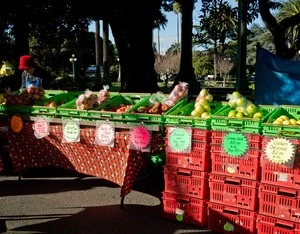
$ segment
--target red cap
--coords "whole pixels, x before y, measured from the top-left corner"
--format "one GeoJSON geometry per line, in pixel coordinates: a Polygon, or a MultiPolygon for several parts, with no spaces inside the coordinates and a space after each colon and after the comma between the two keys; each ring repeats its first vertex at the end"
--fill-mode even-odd
{"type": "Polygon", "coordinates": [[[34,60],[32,56],[30,55],[23,55],[25,56],[21,56],[20,59],[19,69],[22,70],[30,68],[35,68],[37,65],[34,60]]]}

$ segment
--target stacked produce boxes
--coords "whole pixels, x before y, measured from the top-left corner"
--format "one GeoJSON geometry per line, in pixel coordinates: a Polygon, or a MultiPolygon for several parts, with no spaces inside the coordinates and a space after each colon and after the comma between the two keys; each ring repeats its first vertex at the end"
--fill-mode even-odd
{"type": "MultiPolygon", "coordinates": [[[[212,130],[211,150],[212,168],[209,178],[210,199],[208,203],[208,228],[219,233],[256,233],[256,220],[259,206],[258,191],[261,176],[260,157],[261,159],[262,125],[263,119],[227,117],[232,108],[227,106],[212,116],[211,124],[212,130]]],[[[268,116],[276,107],[259,106],[258,109],[264,116],[268,116]]]]}
{"type": "Polygon", "coordinates": [[[259,197],[260,203],[257,221],[257,225],[258,233],[262,234],[277,233],[300,233],[300,130],[299,125],[293,122],[299,120],[300,114],[300,106],[280,106],[277,110],[272,113],[267,122],[263,124],[262,155],[261,164],[262,172],[261,183],[259,187],[259,197]]]}
{"type": "MultiPolygon", "coordinates": [[[[211,140],[210,119],[205,117],[191,115],[196,106],[195,101],[191,101],[179,109],[165,115],[166,128],[166,164],[164,168],[164,181],[165,185],[163,193],[163,197],[164,217],[175,220],[192,224],[199,226],[203,226],[207,225],[207,203],[209,199],[209,173],[211,170],[210,145],[211,140]]],[[[224,106],[222,102],[210,102],[210,114],[213,114],[224,106]]]]}

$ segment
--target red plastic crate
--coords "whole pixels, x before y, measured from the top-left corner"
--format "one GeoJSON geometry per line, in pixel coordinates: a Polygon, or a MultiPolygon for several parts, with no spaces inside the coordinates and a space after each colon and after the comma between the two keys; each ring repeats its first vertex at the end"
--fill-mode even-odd
{"type": "Polygon", "coordinates": [[[210,174],[209,178],[210,198],[210,202],[227,205],[235,207],[240,208],[256,211],[258,208],[258,190],[259,182],[257,181],[250,180],[234,177],[224,176],[222,175],[210,174]]]}
{"type": "Polygon", "coordinates": [[[163,213],[164,217],[170,219],[199,226],[207,226],[207,204],[208,200],[203,200],[171,193],[163,192],[163,213]]]}
{"type": "MultiPolygon", "coordinates": [[[[252,148],[261,149],[262,135],[258,134],[250,133],[240,133],[242,134],[247,138],[249,146],[249,148],[252,148]]],[[[224,131],[218,131],[212,130],[211,136],[212,140],[211,139],[211,144],[217,144],[221,145],[225,136],[230,132],[224,131]]]]}
{"type": "Polygon", "coordinates": [[[300,190],[298,189],[290,188],[279,186],[267,184],[261,184],[259,187],[259,198],[260,202],[259,209],[259,214],[261,214],[278,218],[283,219],[294,222],[300,222],[300,190]]]}
{"type": "Polygon", "coordinates": [[[166,151],[166,165],[171,166],[181,167],[189,169],[191,169],[208,172],[211,171],[211,164],[210,151],[208,150],[193,150],[189,153],[175,153],[166,151]]]}
{"type": "MultiPolygon", "coordinates": [[[[197,128],[192,128],[192,141],[204,142],[208,144],[211,142],[211,132],[210,130],[206,130],[197,128]]],[[[171,131],[174,127],[175,126],[165,126],[166,132],[166,138],[169,138],[169,135],[171,131]]]]}
{"type": "Polygon", "coordinates": [[[266,216],[259,214],[257,217],[257,228],[258,234],[285,234],[300,234],[300,223],[293,222],[277,218],[266,216]]]}
{"type": "Polygon", "coordinates": [[[300,140],[298,139],[287,139],[292,142],[291,143],[296,145],[297,147],[296,154],[293,167],[289,167],[284,165],[272,163],[272,162],[268,160],[265,151],[266,146],[269,141],[275,137],[264,137],[262,141],[262,150],[261,165],[262,175],[261,182],[285,187],[290,187],[300,189],[300,140]]]}
{"type": "Polygon", "coordinates": [[[212,166],[211,173],[243,178],[248,179],[256,180],[260,180],[261,173],[260,162],[260,150],[249,150],[246,156],[240,157],[234,157],[230,156],[223,152],[211,152],[212,166]]]}
{"type": "Polygon", "coordinates": [[[191,170],[184,168],[165,166],[164,169],[164,174],[165,192],[175,193],[176,194],[188,196],[200,199],[209,199],[209,192],[208,177],[209,177],[207,173],[195,170],[191,170]]]}
{"type": "MultiPolygon", "coordinates": [[[[208,229],[215,231],[219,233],[245,234],[256,234],[256,223],[255,221],[257,216],[257,212],[243,209],[224,205],[223,204],[219,204],[208,202],[208,229]]],[[[268,234],[274,234],[273,232],[268,234]]]]}

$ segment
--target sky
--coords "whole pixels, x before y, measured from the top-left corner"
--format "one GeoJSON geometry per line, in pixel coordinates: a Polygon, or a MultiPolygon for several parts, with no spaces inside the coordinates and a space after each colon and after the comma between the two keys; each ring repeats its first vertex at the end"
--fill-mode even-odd
{"type": "MultiPolygon", "coordinates": [[[[160,29],[159,33],[158,35],[158,30],[154,30],[154,41],[156,44],[157,50],[158,48],[158,38],[160,38],[160,50],[161,54],[163,54],[169,49],[171,45],[177,42],[177,15],[173,12],[167,12],[163,13],[166,15],[168,21],[166,26],[164,29],[160,29]]],[[[193,14],[193,18],[194,24],[198,24],[197,17],[199,15],[199,11],[201,7],[201,1],[198,1],[195,5],[195,9],[193,14]]],[[[238,3],[237,2],[236,0],[227,0],[229,4],[230,4],[234,7],[236,7],[238,3]]],[[[89,30],[94,32],[95,31],[95,27],[93,23],[90,26],[89,30]]],[[[112,35],[110,32],[109,38],[114,44],[114,40],[112,35]]],[[[100,35],[102,32],[100,28],[100,30],[100,35]]]]}

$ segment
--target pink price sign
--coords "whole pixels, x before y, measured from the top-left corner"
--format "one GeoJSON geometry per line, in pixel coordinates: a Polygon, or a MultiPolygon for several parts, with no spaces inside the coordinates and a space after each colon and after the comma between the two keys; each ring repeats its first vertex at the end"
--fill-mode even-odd
{"type": "Polygon", "coordinates": [[[147,147],[149,145],[150,141],[150,135],[147,128],[139,126],[140,127],[134,127],[136,128],[132,129],[130,136],[130,140],[133,145],[138,149],[143,149],[147,147]]]}
{"type": "Polygon", "coordinates": [[[49,125],[46,119],[44,118],[39,118],[35,121],[34,125],[34,129],[36,137],[41,138],[45,137],[45,136],[49,135],[49,125]]]}

